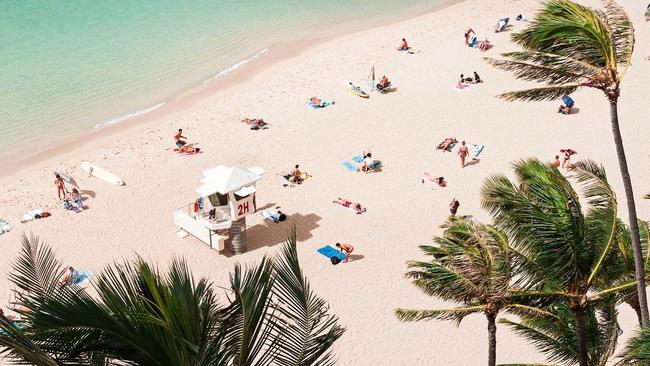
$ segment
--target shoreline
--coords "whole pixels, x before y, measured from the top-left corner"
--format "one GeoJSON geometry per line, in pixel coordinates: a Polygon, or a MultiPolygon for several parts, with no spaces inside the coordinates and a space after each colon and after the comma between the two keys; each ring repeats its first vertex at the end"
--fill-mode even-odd
{"type": "MultiPolygon", "coordinates": [[[[225,68],[196,85],[154,105],[120,115],[110,119],[96,123],[94,127],[69,137],[55,145],[27,154],[23,151],[5,154],[2,158],[6,161],[5,168],[0,174],[0,179],[7,178],[27,169],[52,159],[66,157],[104,139],[114,137],[139,127],[143,128],[154,123],[173,118],[177,114],[188,111],[193,107],[204,106],[208,99],[213,99],[232,89],[245,86],[256,78],[261,76],[277,65],[289,62],[308,52],[347,36],[389,27],[408,22],[421,17],[425,17],[449,7],[465,2],[467,0],[447,0],[446,2],[432,6],[428,11],[418,14],[404,14],[404,18],[393,19],[387,14],[370,19],[365,19],[362,24],[349,22],[338,24],[334,30],[321,31],[295,41],[275,44],[265,47],[249,57],[225,68]]],[[[29,145],[36,145],[47,137],[41,137],[29,145]]]]}

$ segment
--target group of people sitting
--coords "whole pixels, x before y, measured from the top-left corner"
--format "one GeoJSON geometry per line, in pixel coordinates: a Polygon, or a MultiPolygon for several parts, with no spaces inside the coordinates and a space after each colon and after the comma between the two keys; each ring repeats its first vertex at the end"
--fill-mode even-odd
{"type": "Polygon", "coordinates": [[[464,74],[461,74],[457,85],[456,88],[461,89],[463,89],[469,86],[469,84],[475,84],[482,83],[483,81],[480,77],[478,73],[475,70],[473,73],[474,77],[465,77],[464,74]]]}
{"type": "Polygon", "coordinates": [[[73,188],[70,192],[66,193],[65,197],[61,200],[61,206],[65,209],[72,210],[76,212],[82,211],[84,206],[83,201],[79,192],[77,188],[73,188]]]}

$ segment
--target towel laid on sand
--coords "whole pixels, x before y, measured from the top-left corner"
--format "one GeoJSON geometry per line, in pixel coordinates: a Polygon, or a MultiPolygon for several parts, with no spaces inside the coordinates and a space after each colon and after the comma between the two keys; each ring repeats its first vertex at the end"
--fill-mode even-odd
{"type": "Polygon", "coordinates": [[[322,105],[314,105],[309,99],[308,101],[307,99],[306,104],[313,109],[318,109],[327,107],[333,104],[334,103],[324,101],[322,105]]]}
{"type": "Polygon", "coordinates": [[[0,235],[7,232],[11,231],[12,227],[8,222],[1,219],[0,220],[0,235]]]}
{"type": "Polygon", "coordinates": [[[328,258],[335,257],[339,258],[341,260],[345,260],[345,254],[336,249],[331,246],[327,245],[317,250],[318,252],[328,258]]]}
{"type": "Polygon", "coordinates": [[[92,272],[88,271],[79,271],[73,274],[72,283],[74,285],[80,285],[86,283],[90,281],[92,277],[92,272]]]}
{"type": "Polygon", "coordinates": [[[359,170],[359,168],[355,165],[352,163],[347,161],[343,161],[342,164],[347,170],[353,171],[355,172],[359,170]]]}

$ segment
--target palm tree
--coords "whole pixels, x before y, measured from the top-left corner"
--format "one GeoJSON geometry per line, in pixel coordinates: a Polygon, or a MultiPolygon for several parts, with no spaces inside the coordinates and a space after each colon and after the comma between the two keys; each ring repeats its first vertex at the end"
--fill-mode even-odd
{"type": "MultiPolygon", "coordinates": [[[[541,352],[545,354],[550,364],[544,366],[571,366],[578,362],[578,354],[575,346],[576,342],[575,316],[565,303],[559,303],[551,307],[548,314],[539,314],[535,316],[523,316],[520,322],[504,319],[499,319],[499,323],[506,325],[516,333],[523,336],[541,352]]],[[[585,331],[587,340],[588,362],[589,366],[607,366],[609,359],[613,356],[621,330],[617,321],[616,301],[612,298],[602,302],[596,307],[590,305],[585,310],[585,331]]],[[[519,366],[528,366],[525,364],[515,364],[519,366]]],[[[515,366],[513,365],[499,365],[503,366],[515,366]]]]}
{"type": "Polygon", "coordinates": [[[617,204],[615,195],[608,183],[603,167],[591,161],[578,162],[574,168],[575,176],[583,191],[583,196],[578,195],[569,182],[558,169],[536,159],[521,160],[513,165],[518,182],[511,182],[505,175],[496,175],[487,179],[482,187],[483,207],[491,213],[497,226],[509,236],[512,247],[527,258],[527,265],[520,274],[522,288],[512,296],[520,296],[528,303],[544,306],[563,301],[574,314],[579,362],[581,366],[589,365],[585,324],[586,310],[591,303],[604,297],[617,295],[635,286],[635,281],[614,281],[606,268],[616,254],[613,249],[617,243],[617,204]],[[582,197],[587,203],[584,212],[580,201],[582,197]]]}
{"type": "Polygon", "coordinates": [[[57,280],[63,272],[61,265],[50,249],[35,238],[23,238],[23,249],[9,277],[19,292],[19,312],[26,326],[19,330],[3,319],[0,343],[6,347],[4,351],[14,361],[56,365],[73,363],[77,364],[184,365],[333,365],[332,343],[344,333],[336,317],[329,314],[327,304],[313,293],[299,266],[294,231],[285,244],[280,254],[273,258],[265,257],[257,266],[244,269],[237,264],[230,278],[230,290],[226,303],[220,302],[212,284],[205,279],[194,280],[186,263],[181,260],[174,260],[167,272],[161,272],[141,259],[107,267],[93,283],[95,297],[76,286],[59,287],[57,280]]]}
{"type": "Polygon", "coordinates": [[[626,196],[632,243],[634,253],[638,295],[643,325],[648,325],[648,308],[646,296],[642,253],[633,190],[618,120],[618,100],[620,93],[620,85],[630,64],[635,42],[633,26],[623,8],[611,0],[604,0],[605,6],[601,11],[577,4],[569,0],[551,0],[546,2],[541,10],[524,30],[512,36],[513,41],[522,47],[523,51],[504,53],[501,60],[487,58],[486,60],[497,68],[513,72],[517,78],[545,84],[541,87],[525,90],[504,93],[499,96],[508,101],[518,100],[531,101],[554,100],[564,95],[570,94],[582,87],[594,88],[602,91],[609,101],[611,125],[626,196]]]}
{"type": "Polygon", "coordinates": [[[507,237],[495,227],[460,218],[454,218],[441,227],[445,229],[442,237],[434,237],[435,246],[424,245],[420,247],[425,254],[431,257],[431,261],[410,261],[407,266],[412,270],[406,273],[406,277],[412,279],[413,284],[427,294],[463,304],[459,307],[423,310],[411,309],[396,309],[396,315],[400,321],[415,321],[437,319],[454,321],[458,326],[465,316],[475,313],[483,313],[488,320],[489,346],[488,366],[496,365],[496,318],[501,311],[509,311],[517,313],[541,312],[514,302],[509,291],[513,270],[519,261],[518,254],[510,249],[507,237]]]}

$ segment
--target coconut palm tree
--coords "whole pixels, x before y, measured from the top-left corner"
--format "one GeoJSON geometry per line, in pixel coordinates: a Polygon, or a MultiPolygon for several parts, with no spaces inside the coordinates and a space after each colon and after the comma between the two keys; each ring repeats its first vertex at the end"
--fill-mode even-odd
{"type": "Polygon", "coordinates": [[[554,100],[564,95],[570,94],[582,87],[586,87],[601,90],[609,100],[611,126],[618,159],[625,190],[632,244],[634,252],[638,297],[643,324],[648,325],[649,316],[646,296],[642,253],[633,190],[618,120],[618,100],[620,93],[620,85],[630,64],[635,42],[633,26],[623,8],[611,0],[604,0],[604,8],[598,10],[577,4],[569,0],[551,0],[546,2],[540,11],[523,31],[513,34],[512,40],[524,50],[502,54],[503,59],[485,59],[498,68],[513,72],[516,78],[546,84],[536,88],[504,93],[499,96],[508,101],[518,100],[529,101],[554,100]]]}
{"type": "MultiPolygon", "coordinates": [[[[559,303],[548,309],[548,314],[538,314],[534,316],[523,316],[519,322],[502,318],[499,323],[508,326],[516,333],[524,337],[541,352],[546,355],[549,364],[544,366],[572,366],[578,362],[578,354],[575,346],[577,342],[575,324],[576,319],[574,314],[565,303],[559,303]]],[[[585,309],[585,332],[587,341],[588,357],[588,365],[593,366],[606,366],[616,350],[618,336],[622,333],[617,321],[616,302],[613,298],[598,304],[598,308],[591,305],[585,309]]],[[[525,364],[515,364],[519,366],[534,366],[525,364]]],[[[503,366],[516,366],[514,365],[499,365],[503,366]]]]}
{"type": "Polygon", "coordinates": [[[411,279],[414,285],[429,295],[463,304],[462,306],[449,308],[420,310],[414,309],[396,309],[396,315],[400,321],[415,321],[436,319],[453,321],[458,325],[467,316],[474,313],[483,313],[488,321],[489,344],[488,366],[496,365],[496,318],[501,311],[509,311],[517,313],[542,312],[514,302],[509,291],[513,270],[520,261],[517,253],[510,250],[507,237],[495,227],[460,218],[454,218],[443,225],[443,236],[434,238],[435,246],[425,245],[419,246],[425,254],[431,257],[430,261],[408,261],[409,272],[404,276],[411,279]]]}
{"type": "Polygon", "coordinates": [[[51,365],[69,364],[192,365],[332,365],[334,361],[330,349],[334,341],[340,337],[343,331],[336,318],[329,313],[326,303],[311,291],[298,263],[295,230],[285,244],[280,254],[272,258],[265,257],[257,266],[244,269],[237,264],[230,278],[230,288],[226,301],[220,301],[212,284],[205,279],[194,280],[186,263],[175,259],[167,271],[162,272],[141,259],[109,266],[92,283],[94,295],[74,285],[62,287],[56,282],[64,270],[51,250],[36,238],[23,238],[23,248],[9,277],[16,287],[22,330],[3,318],[0,343],[8,357],[15,361],[51,365]]]}
{"type": "Polygon", "coordinates": [[[615,194],[609,184],[603,167],[591,161],[578,162],[574,168],[575,177],[584,195],[579,195],[558,169],[536,159],[528,159],[513,164],[517,181],[513,182],[503,175],[496,175],[486,179],[482,188],[482,206],[492,214],[496,225],[508,235],[512,247],[527,258],[529,263],[519,275],[522,288],[512,296],[520,295],[529,303],[544,307],[557,302],[565,302],[575,316],[577,347],[580,366],[589,365],[585,324],[586,310],[591,303],[607,296],[613,296],[635,287],[636,281],[615,281],[606,268],[615,255],[617,228],[617,204],[615,194]],[[586,204],[584,209],[581,204],[581,198],[586,204]]]}

